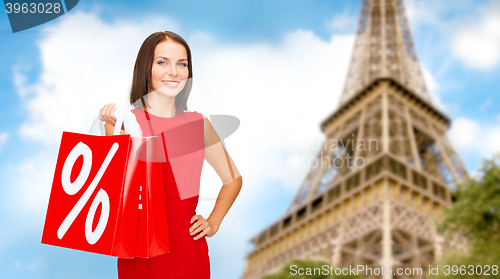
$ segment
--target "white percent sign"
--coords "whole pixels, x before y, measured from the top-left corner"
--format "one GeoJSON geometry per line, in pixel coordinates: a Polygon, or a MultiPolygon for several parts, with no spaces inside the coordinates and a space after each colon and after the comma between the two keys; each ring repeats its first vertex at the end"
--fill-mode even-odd
{"type": "MultiPolygon", "coordinates": [[[[92,163],[92,151],[86,144],[79,142],[71,151],[67,157],[63,166],[61,178],[62,186],[65,192],[69,195],[74,195],[83,187],[86,182],[90,172],[92,163]],[[83,166],[77,178],[73,183],[70,179],[71,172],[76,161],[81,154],[83,157],[83,166]]],[[[103,233],[108,221],[110,206],[109,197],[106,192],[101,188],[98,192],[91,205],[85,223],[85,234],[87,242],[93,245],[99,240],[103,233]],[[92,232],[92,226],[96,211],[100,202],[102,205],[101,216],[94,232],[92,232]]],[[[58,238],[61,239],[65,234],[92,195],[118,148],[118,143],[114,143],[108,153],[96,175],[86,190],[72,209],[61,224],[57,232],[58,238]]]]}

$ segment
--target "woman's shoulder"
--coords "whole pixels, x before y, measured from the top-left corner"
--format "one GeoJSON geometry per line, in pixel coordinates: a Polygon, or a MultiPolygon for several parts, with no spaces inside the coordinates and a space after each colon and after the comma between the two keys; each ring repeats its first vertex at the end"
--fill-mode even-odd
{"type": "Polygon", "coordinates": [[[130,111],[135,114],[139,113],[140,112],[144,111],[143,108],[137,107],[133,107],[129,109],[131,110],[130,111]]]}
{"type": "Polygon", "coordinates": [[[195,110],[183,110],[183,111],[186,115],[190,115],[197,118],[201,119],[203,118],[207,118],[205,114],[202,113],[195,110]]]}
{"type": "Polygon", "coordinates": [[[140,118],[145,114],[143,109],[139,107],[134,107],[130,109],[130,112],[134,113],[133,114],[136,118],[140,118]]]}

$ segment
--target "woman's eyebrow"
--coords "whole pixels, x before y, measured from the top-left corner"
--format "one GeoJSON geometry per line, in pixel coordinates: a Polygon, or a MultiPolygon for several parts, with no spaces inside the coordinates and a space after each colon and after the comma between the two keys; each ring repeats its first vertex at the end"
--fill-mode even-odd
{"type": "MultiPolygon", "coordinates": [[[[171,60],[169,58],[161,56],[159,56],[155,58],[155,60],[159,58],[163,58],[167,60],[171,60]]],[[[177,61],[187,61],[187,59],[186,59],[182,58],[184,59],[180,59],[177,61]]]]}

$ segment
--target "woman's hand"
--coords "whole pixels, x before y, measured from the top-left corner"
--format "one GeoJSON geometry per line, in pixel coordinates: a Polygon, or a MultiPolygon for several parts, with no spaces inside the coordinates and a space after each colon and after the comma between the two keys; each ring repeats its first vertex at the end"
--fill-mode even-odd
{"type": "Polygon", "coordinates": [[[207,220],[200,215],[194,215],[191,219],[191,224],[194,224],[190,227],[190,231],[191,235],[195,235],[199,232],[201,233],[192,239],[196,240],[206,235],[207,237],[211,237],[217,232],[218,228],[218,226],[214,224],[212,224],[207,220]]]}
{"type": "Polygon", "coordinates": [[[116,123],[117,120],[115,115],[114,112],[116,109],[116,104],[114,103],[110,103],[106,105],[100,110],[99,117],[100,120],[104,121],[110,125],[114,127],[116,123]]]}

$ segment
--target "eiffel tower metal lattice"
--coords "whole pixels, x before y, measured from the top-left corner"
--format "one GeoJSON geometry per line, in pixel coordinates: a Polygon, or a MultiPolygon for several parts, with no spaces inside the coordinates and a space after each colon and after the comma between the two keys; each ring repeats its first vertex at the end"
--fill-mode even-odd
{"type": "MultiPolygon", "coordinates": [[[[443,249],[453,248],[464,249],[468,241],[457,236],[449,246],[445,244],[442,237],[436,233],[434,221],[442,217],[442,209],[452,203],[451,188],[468,174],[447,138],[446,132],[450,125],[450,119],[432,105],[413,44],[402,0],[363,0],[355,45],[348,74],[337,110],[321,123],[321,127],[326,136],[316,158],[317,163],[312,166],[290,206],[283,216],[252,239],[255,248],[246,255],[243,279],[259,278],[279,270],[292,258],[322,259],[337,267],[361,265],[372,268],[390,268],[395,273],[398,268],[422,268],[423,274],[427,274],[426,269],[442,253],[443,249]]],[[[376,274],[371,273],[366,278],[424,278],[419,274],[405,275],[376,274]]]]}

